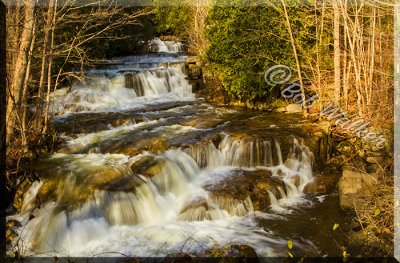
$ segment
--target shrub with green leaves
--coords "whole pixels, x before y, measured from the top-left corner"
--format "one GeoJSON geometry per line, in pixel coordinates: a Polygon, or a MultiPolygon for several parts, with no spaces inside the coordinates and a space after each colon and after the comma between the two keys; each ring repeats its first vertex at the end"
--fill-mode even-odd
{"type": "MultiPolygon", "coordinates": [[[[205,61],[209,66],[209,70],[218,76],[225,88],[235,97],[242,100],[262,100],[271,95],[272,87],[267,84],[264,79],[264,72],[273,65],[283,64],[295,69],[295,61],[287,27],[285,23],[285,18],[281,11],[282,7],[276,6],[216,6],[211,9],[206,20],[205,36],[210,41],[210,45],[205,54],[205,61]]],[[[287,8],[289,14],[291,26],[296,39],[296,44],[301,62],[308,64],[305,57],[315,53],[315,29],[312,11],[298,6],[292,5],[287,8]]],[[[303,74],[308,74],[305,66],[303,74]]],[[[293,77],[298,76],[293,71],[293,77]]]]}

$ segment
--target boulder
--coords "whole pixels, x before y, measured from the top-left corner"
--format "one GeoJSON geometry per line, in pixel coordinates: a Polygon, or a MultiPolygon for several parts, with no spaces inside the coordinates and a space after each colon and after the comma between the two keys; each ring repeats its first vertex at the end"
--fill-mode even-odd
{"type": "Polygon", "coordinates": [[[343,172],[342,176],[339,181],[339,193],[340,203],[341,207],[345,209],[350,208],[351,210],[355,206],[361,202],[363,202],[363,198],[364,194],[370,192],[372,188],[376,186],[378,181],[375,175],[357,172],[345,169],[343,172]]]}
{"type": "Polygon", "coordinates": [[[231,244],[231,249],[237,253],[233,253],[234,256],[239,257],[253,258],[257,258],[257,254],[253,248],[247,245],[237,244],[233,244],[232,246],[231,244]]]}
{"type": "Polygon", "coordinates": [[[382,161],[385,159],[382,157],[374,156],[370,156],[366,158],[367,163],[373,164],[377,164],[382,163],[382,161]]]}
{"type": "Polygon", "coordinates": [[[371,188],[376,186],[378,182],[377,176],[374,174],[363,173],[362,176],[362,180],[363,186],[365,185],[366,187],[371,188]]]}
{"type": "MultiPolygon", "coordinates": [[[[220,246],[214,247],[205,251],[205,256],[209,257],[226,258],[224,257],[245,258],[251,258],[251,262],[257,262],[257,255],[254,249],[251,247],[247,245],[241,244],[232,244],[230,245],[220,246]]],[[[246,263],[247,260],[242,261],[246,263]]],[[[236,261],[239,262],[243,262],[241,261],[236,261]]]]}
{"type": "Polygon", "coordinates": [[[80,174],[73,174],[66,176],[60,176],[66,172],[60,171],[45,179],[43,184],[40,188],[36,197],[35,202],[36,206],[40,207],[42,205],[53,200],[57,200],[61,204],[68,210],[72,210],[78,207],[87,201],[93,198],[96,190],[107,191],[114,191],[135,192],[137,186],[143,183],[143,180],[129,171],[128,167],[111,167],[105,167],[93,168],[89,174],[84,173],[80,174]]]}

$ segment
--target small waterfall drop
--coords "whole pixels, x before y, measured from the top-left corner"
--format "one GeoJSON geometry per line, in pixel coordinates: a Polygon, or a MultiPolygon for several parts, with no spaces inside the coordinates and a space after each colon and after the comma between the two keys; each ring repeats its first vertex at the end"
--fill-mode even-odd
{"type": "Polygon", "coordinates": [[[186,80],[184,61],[185,56],[179,53],[183,50],[182,43],[155,39],[149,43],[149,48],[152,53],[140,56],[134,56],[121,58],[105,63],[99,64],[94,68],[87,70],[83,78],[76,81],[72,87],[59,89],[54,95],[55,99],[54,105],[51,105],[52,114],[61,114],[79,112],[91,112],[120,111],[143,107],[148,103],[158,103],[167,101],[186,100],[193,100],[192,86],[186,80]]]}
{"type": "MultiPolygon", "coordinates": [[[[196,100],[186,79],[182,43],[155,39],[149,42],[146,54],[121,58],[97,65],[86,71],[83,80],[67,88],[57,90],[53,113],[61,115],[52,120],[67,130],[81,121],[88,130],[82,129],[63,134],[66,141],[59,152],[40,162],[37,169],[41,174],[41,182],[35,182],[27,194],[20,214],[14,217],[23,217],[22,226],[16,229],[19,236],[14,242],[23,242],[25,255],[68,256],[88,256],[115,251],[134,256],[157,256],[181,250],[198,252],[214,245],[214,240],[222,244],[233,241],[243,242],[254,247],[261,256],[277,256],[287,245],[287,240],[279,237],[271,230],[261,228],[258,221],[260,213],[264,216],[281,216],[304,202],[303,188],[313,180],[312,166],[313,158],[312,153],[302,141],[292,137],[270,135],[269,131],[253,132],[244,125],[244,130],[237,132],[233,128],[237,112],[232,109],[215,108],[196,100]],[[196,241],[184,248],[190,238],[196,241]]],[[[247,112],[242,118],[248,120],[247,112]]]]}
{"type": "MultiPolygon", "coordinates": [[[[49,244],[58,244],[51,249],[67,249],[70,244],[71,240],[77,240],[82,234],[85,240],[92,240],[98,238],[114,226],[133,226],[137,227],[164,224],[168,222],[190,222],[227,220],[231,217],[243,217],[256,210],[250,192],[224,193],[227,184],[231,184],[236,187],[242,186],[234,181],[241,180],[241,175],[237,175],[235,169],[239,168],[250,169],[254,164],[265,167],[265,172],[260,172],[264,175],[271,171],[273,177],[278,176],[277,180],[281,180],[282,184],[272,184],[266,188],[270,208],[275,211],[284,211],[289,199],[295,198],[301,195],[303,185],[311,179],[311,165],[306,147],[300,144],[294,139],[292,149],[285,163],[290,166],[281,165],[271,166],[264,160],[271,160],[270,154],[269,142],[259,140],[251,141],[242,140],[238,141],[225,134],[221,134],[223,138],[217,148],[213,143],[196,145],[189,150],[172,149],[160,155],[151,155],[147,154],[135,156],[129,160],[122,161],[119,165],[130,166],[124,173],[133,178],[137,178],[135,186],[124,191],[107,191],[95,189],[78,208],[74,204],[74,198],[82,198],[77,192],[68,195],[70,202],[61,204],[53,203],[50,213],[41,210],[49,210],[47,206],[38,211],[40,216],[28,222],[26,228],[30,234],[22,237],[33,240],[31,250],[43,250],[50,249],[49,244]],[[297,176],[301,177],[300,184],[296,185],[290,180],[297,176]],[[274,175],[279,168],[284,175],[274,175]]],[[[83,161],[77,159],[69,166],[73,169],[79,169],[78,163],[83,161]]],[[[62,185],[70,187],[77,183],[76,179],[62,185]]],[[[273,154],[279,154],[280,150],[276,150],[273,154]]],[[[64,194],[66,190],[61,190],[60,195],[64,194]]],[[[275,140],[275,146],[280,144],[275,140]]],[[[57,200],[63,200],[61,195],[57,200]]],[[[269,182],[268,177],[265,182],[269,182]]]]}

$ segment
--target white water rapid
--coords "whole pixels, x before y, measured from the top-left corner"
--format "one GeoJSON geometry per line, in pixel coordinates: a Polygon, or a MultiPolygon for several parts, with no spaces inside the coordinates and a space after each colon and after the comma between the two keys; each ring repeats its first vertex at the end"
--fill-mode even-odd
{"type": "MultiPolygon", "coordinates": [[[[35,183],[25,197],[22,211],[7,218],[21,221],[22,226],[15,229],[19,236],[13,242],[23,248],[18,253],[35,256],[120,256],[124,254],[137,257],[152,256],[163,256],[180,250],[193,253],[203,251],[217,243],[223,245],[231,242],[250,245],[261,256],[280,256],[285,253],[288,238],[278,234],[275,229],[259,225],[259,219],[283,220],[298,207],[310,203],[303,193],[304,186],[313,180],[312,167],[313,156],[309,149],[297,138],[289,136],[284,141],[274,138],[235,136],[235,132],[225,132],[225,127],[235,127],[233,117],[225,121],[218,121],[228,115],[235,116],[236,111],[217,108],[197,102],[185,77],[183,48],[180,42],[166,42],[156,39],[149,43],[149,54],[117,59],[88,70],[83,81],[55,92],[56,103],[50,106],[58,116],[53,119],[53,123],[76,129],[63,135],[67,141],[61,149],[38,165],[38,172],[44,174],[40,181],[35,183]],[[90,131],[78,129],[76,122],[85,118],[86,125],[105,120],[90,131]],[[287,145],[285,154],[282,144],[287,145]]],[[[310,247],[310,241],[294,241],[295,247],[310,247]]],[[[271,132],[277,129],[271,125],[271,132]]]]}

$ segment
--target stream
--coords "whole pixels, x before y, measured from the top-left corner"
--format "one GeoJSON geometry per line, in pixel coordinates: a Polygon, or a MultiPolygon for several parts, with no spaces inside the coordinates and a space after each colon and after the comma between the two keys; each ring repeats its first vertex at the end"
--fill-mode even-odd
{"type": "Polygon", "coordinates": [[[20,212],[6,218],[21,221],[21,226],[15,229],[19,236],[13,242],[19,244],[19,253],[28,256],[119,256],[123,254],[136,257],[163,256],[179,251],[200,254],[217,244],[221,246],[232,243],[250,245],[261,257],[276,257],[287,256],[289,239],[294,244],[291,253],[295,256],[341,256],[342,250],[336,241],[343,238],[341,232],[332,230],[334,224],[347,225],[336,195],[307,194],[302,191],[316,177],[314,153],[306,142],[312,127],[297,114],[271,113],[224,106],[213,106],[196,97],[186,78],[185,60],[186,54],[181,43],[154,39],[150,43],[146,54],[120,58],[96,65],[87,71],[84,80],[56,91],[54,104],[50,105],[54,117],[50,123],[65,141],[54,154],[33,164],[40,178],[27,192],[20,212]]]}

